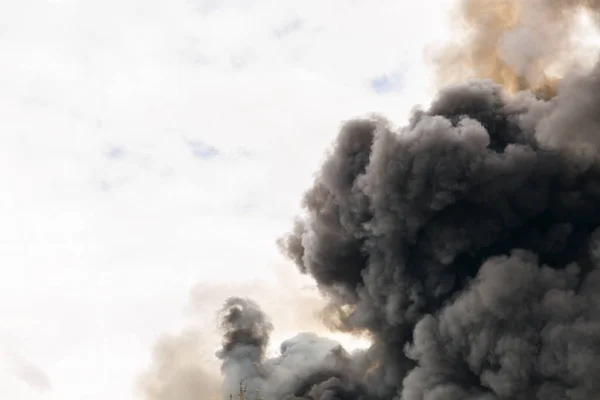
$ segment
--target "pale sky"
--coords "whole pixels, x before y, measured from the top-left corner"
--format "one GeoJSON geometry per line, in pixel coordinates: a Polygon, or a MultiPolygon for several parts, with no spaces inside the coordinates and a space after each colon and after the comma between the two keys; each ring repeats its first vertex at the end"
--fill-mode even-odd
{"type": "MultiPolygon", "coordinates": [[[[445,22],[440,0],[403,1],[395,0],[5,0],[0,3],[0,180],[4,192],[0,200],[0,398],[20,400],[134,400],[136,380],[149,364],[153,345],[164,332],[179,332],[190,317],[212,326],[214,309],[223,298],[247,288],[264,302],[277,301],[277,306],[266,304],[282,337],[290,331],[315,328],[302,317],[291,318],[291,305],[304,303],[303,281],[298,279],[292,266],[278,254],[274,240],[291,226],[303,193],[342,120],[374,111],[402,124],[412,104],[426,102],[432,89],[423,61],[425,46],[441,38],[445,22]],[[202,311],[188,312],[193,296],[202,311]]],[[[212,355],[214,337],[207,329],[207,351],[212,355]]]]}

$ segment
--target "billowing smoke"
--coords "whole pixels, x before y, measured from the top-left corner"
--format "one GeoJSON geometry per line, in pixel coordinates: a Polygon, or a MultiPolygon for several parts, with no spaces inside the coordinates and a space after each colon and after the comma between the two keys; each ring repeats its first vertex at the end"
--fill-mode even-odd
{"type": "Polygon", "coordinates": [[[437,58],[438,71],[442,82],[453,82],[469,76],[492,79],[512,92],[524,89],[531,89],[547,97],[555,94],[558,77],[566,69],[570,69],[585,61],[586,54],[577,51],[575,34],[578,20],[583,11],[597,21],[600,17],[600,1],[594,0],[459,0],[458,7],[452,21],[463,29],[464,35],[456,44],[445,47],[437,58]]]}
{"type": "Polygon", "coordinates": [[[577,13],[585,8],[597,19],[600,2],[589,0],[462,0],[457,13],[470,30],[466,40],[446,49],[439,60],[439,69],[448,75],[466,69],[476,78],[442,88],[427,109],[416,109],[407,125],[395,131],[383,118],[351,120],[345,124],[303,201],[305,213],[278,243],[283,253],[316,282],[327,302],[325,323],[337,330],[370,337],[372,347],[350,353],[333,341],[307,332],[283,342],[276,357],[265,354],[273,325],[254,301],[233,297],[221,309],[222,348],[217,354],[222,363],[224,397],[236,392],[240,381],[245,382],[247,399],[260,396],[266,400],[477,400],[590,400],[600,394],[600,63],[586,72],[575,68],[572,32],[577,13]],[[556,65],[568,68],[558,79],[548,73],[556,65]]]}
{"type": "Polygon", "coordinates": [[[313,333],[302,333],[282,343],[280,347],[280,355],[273,358],[265,358],[265,350],[272,327],[268,318],[252,300],[234,297],[228,300],[221,311],[221,327],[224,333],[223,347],[216,355],[223,360],[222,371],[225,377],[224,393],[235,393],[238,386],[242,383],[249,399],[255,393],[265,399],[289,399],[310,397],[323,398],[329,393],[339,395],[340,391],[353,395],[367,392],[360,382],[363,370],[361,354],[350,355],[335,341],[320,337],[313,333]]]}
{"type": "MultiPolygon", "coordinates": [[[[272,327],[268,318],[252,300],[230,299],[221,311],[224,340],[220,353],[226,391],[234,391],[239,380],[247,383],[249,399],[256,390],[266,400],[400,399],[407,400],[502,399],[587,400],[599,397],[600,389],[600,64],[587,73],[571,73],[553,87],[552,96],[543,98],[531,91],[517,91],[510,81],[479,79],[444,87],[426,110],[415,110],[408,124],[395,132],[382,118],[347,121],[303,201],[305,212],[291,232],[280,240],[281,249],[303,273],[311,275],[328,301],[327,322],[342,331],[369,336],[373,344],[369,349],[349,353],[334,342],[307,332],[282,343],[279,356],[269,357],[264,353],[272,327]]],[[[502,5],[519,8],[518,16],[534,5],[541,8],[543,21],[564,21],[579,2],[542,0],[502,5]]],[[[502,26],[503,34],[475,29],[475,40],[464,48],[475,60],[480,48],[501,54],[501,43],[509,43],[511,30],[502,26]],[[486,35],[500,35],[505,41],[488,43],[486,35]]],[[[517,87],[533,87],[531,76],[541,76],[524,54],[514,54],[523,64],[504,59],[513,74],[528,83],[517,87]]],[[[542,50],[531,59],[553,58],[558,48],[542,50]]],[[[473,0],[464,8],[475,12],[473,0]]],[[[482,76],[495,79],[499,76],[492,72],[482,76]]],[[[521,18],[509,21],[518,28],[521,18]]],[[[526,29],[533,28],[533,21],[527,20],[526,29]]],[[[593,1],[580,4],[596,8],[593,1]]]]}
{"type": "MultiPolygon", "coordinates": [[[[243,369],[235,369],[234,362],[228,363],[232,368],[226,369],[227,384],[224,393],[221,389],[222,378],[219,372],[220,360],[214,357],[215,348],[219,347],[219,322],[226,322],[221,313],[215,318],[214,312],[225,303],[240,306],[239,300],[226,300],[233,293],[242,293],[263,305],[263,310],[248,317],[264,316],[263,311],[268,313],[277,323],[277,330],[271,335],[271,339],[285,338],[300,328],[309,330],[326,332],[318,316],[324,301],[312,287],[308,288],[304,287],[311,280],[300,276],[293,268],[284,268],[274,265],[272,269],[275,275],[274,283],[260,280],[238,283],[216,284],[198,283],[191,290],[181,330],[162,335],[154,346],[150,363],[137,382],[136,389],[144,400],[214,400],[221,399],[221,393],[236,395],[239,390],[239,381],[235,374],[242,374],[243,369]],[[280,287],[287,287],[286,292],[282,293],[280,287]]],[[[229,343],[241,343],[241,337],[234,335],[229,337],[229,343]]],[[[239,325],[222,325],[220,329],[239,325]]],[[[253,367],[251,362],[246,364],[242,360],[242,365],[253,367]]],[[[271,333],[265,331],[264,337],[271,333]]]]}

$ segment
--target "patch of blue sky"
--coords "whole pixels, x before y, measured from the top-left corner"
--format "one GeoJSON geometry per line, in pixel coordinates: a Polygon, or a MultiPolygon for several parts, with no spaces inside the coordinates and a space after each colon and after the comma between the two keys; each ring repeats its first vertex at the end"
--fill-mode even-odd
{"type": "Polygon", "coordinates": [[[295,32],[299,31],[304,27],[305,21],[299,18],[295,18],[286,22],[280,26],[272,32],[276,38],[281,39],[295,32]]]}
{"type": "Polygon", "coordinates": [[[400,91],[403,86],[403,74],[399,72],[394,72],[387,74],[382,74],[370,80],[369,84],[372,90],[374,90],[376,93],[383,94],[400,91]]]}
{"type": "Polygon", "coordinates": [[[192,140],[187,143],[194,157],[199,158],[203,160],[209,160],[219,156],[221,153],[219,149],[205,142],[198,140],[192,140]]]}
{"type": "Polygon", "coordinates": [[[111,146],[105,154],[106,157],[110,159],[119,159],[125,156],[125,149],[121,147],[117,146],[111,146]]]}

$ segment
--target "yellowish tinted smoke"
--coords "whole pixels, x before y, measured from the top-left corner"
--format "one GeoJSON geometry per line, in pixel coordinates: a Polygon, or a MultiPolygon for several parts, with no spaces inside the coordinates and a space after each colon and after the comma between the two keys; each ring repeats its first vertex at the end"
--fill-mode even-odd
{"type": "Polygon", "coordinates": [[[528,89],[544,97],[553,97],[560,76],[548,74],[557,64],[574,63],[574,53],[570,35],[576,14],[585,6],[590,6],[587,2],[546,0],[460,0],[452,18],[453,25],[467,35],[461,41],[444,47],[436,58],[437,68],[438,84],[442,85],[463,81],[468,77],[488,78],[504,86],[510,93],[528,89]],[[522,36],[524,32],[539,41],[530,43],[525,40],[513,40],[508,46],[508,50],[521,68],[517,70],[502,57],[501,48],[507,35],[516,32],[522,36]],[[526,47],[538,47],[532,51],[526,47]]]}
{"type": "Polygon", "coordinates": [[[464,2],[463,17],[468,26],[474,26],[477,30],[485,28],[488,32],[484,38],[472,44],[470,58],[470,62],[479,77],[492,79],[504,85],[511,90],[519,89],[522,84],[522,79],[500,59],[496,45],[504,32],[510,30],[518,23],[520,8],[518,2],[508,0],[500,1],[478,0],[469,0],[464,2]]]}
{"type": "Polygon", "coordinates": [[[380,362],[378,361],[377,361],[372,364],[372,365],[367,368],[365,375],[368,376],[375,372],[380,366],[380,362]]]}
{"type": "Polygon", "coordinates": [[[323,322],[324,316],[322,312],[325,302],[308,277],[302,276],[291,265],[272,265],[275,282],[267,282],[259,280],[227,284],[212,284],[198,283],[191,291],[189,304],[187,308],[188,323],[181,332],[162,336],[154,346],[153,357],[148,369],[139,377],[138,388],[143,400],[189,400],[222,398],[221,391],[222,376],[218,373],[220,361],[213,356],[220,346],[221,334],[217,327],[217,320],[215,314],[229,296],[239,296],[255,300],[271,318],[275,327],[268,350],[269,356],[278,354],[280,343],[299,332],[312,331],[318,334],[338,341],[348,350],[368,347],[369,341],[347,333],[333,332],[323,322]]]}

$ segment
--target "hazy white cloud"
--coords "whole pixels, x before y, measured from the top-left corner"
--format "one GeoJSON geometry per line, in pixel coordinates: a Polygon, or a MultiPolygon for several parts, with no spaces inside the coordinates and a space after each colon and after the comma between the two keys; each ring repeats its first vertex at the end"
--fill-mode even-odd
{"type": "Polygon", "coordinates": [[[0,380],[0,389],[10,386],[12,380],[12,383],[18,382],[22,384],[21,389],[26,392],[46,392],[52,390],[52,385],[50,380],[44,369],[34,363],[8,351],[4,351],[0,360],[4,361],[0,364],[2,372],[0,380]]]}
{"type": "MultiPolygon", "coordinates": [[[[422,60],[423,45],[439,39],[443,33],[442,1],[405,2],[388,0],[329,1],[205,0],[20,1],[0,3],[0,180],[4,194],[0,199],[0,320],[0,349],[41,366],[37,381],[52,382],[47,390],[37,390],[13,373],[0,378],[0,398],[69,400],[132,399],[138,376],[150,362],[155,341],[164,332],[178,332],[190,317],[182,313],[193,287],[202,287],[212,300],[201,311],[212,319],[212,305],[229,292],[248,291],[264,303],[279,297],[278,268],[291,268],[276,251],[275,237],[290,226],[302,192],[342,119],[377,111],[401,121],[413,103],[426,101],[431,92],[422,60]],[[252,292],[250,282],[260,282],[271,289],[252,292]]],[[[291,319],[283,310],[272,309],[282,334],[299,326],[316,327],[311,315],[291,319]]],[[[300,286],[286,292],[285,306],[304,299],[300,286]]]]}
{"type": "Polygon", "coordinates": [[[46,391],[51,390],[51,384],[49,379],[44,371],[35,365],[32,364],[25,361],[21,361],[17,363],[15,370],[16,375],[24,382],[32,388],[38,391],[46,391]]]}

